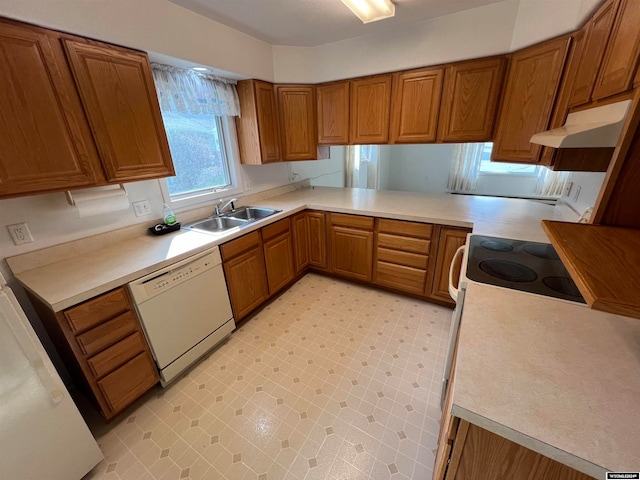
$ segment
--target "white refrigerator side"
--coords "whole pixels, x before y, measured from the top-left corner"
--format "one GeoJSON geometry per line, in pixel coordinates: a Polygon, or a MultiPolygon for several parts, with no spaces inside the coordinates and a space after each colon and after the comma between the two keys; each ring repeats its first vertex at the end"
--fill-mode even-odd
{"type": "Polygon", "coordinates": [[[41,344],[10,288],[6,287],[0,275],[0,479],[11,479],[79,480],[101,461],[103,455],[41,344]]]}

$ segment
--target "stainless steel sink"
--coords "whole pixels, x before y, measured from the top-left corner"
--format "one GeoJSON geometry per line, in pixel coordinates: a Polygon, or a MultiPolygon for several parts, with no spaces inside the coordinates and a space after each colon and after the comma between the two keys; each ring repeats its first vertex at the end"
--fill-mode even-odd
{"type": "Polygon", "coordinates": [[[227,212],[226,216],[251,221],[262,219],[272,215],[281,211],[273,209],[260,207],[244,207],[228,213],[227,212]]]}
{"type": "Polygon", "coordinates": [[[221,234],[236,228],[240,228],[244,226],[282,211],[268,208],[256,207],[242,207],[242,208],[226,213],[195,222],[189,225],[185,226],[185,228],[201,232],[213,234],[221,234]]]}
{"type": "Polygon", "coordinates": [[[248,223],[248,221],[244,219],[221,216],[219,217],[212,217],[187,226],[188,229],[210,233],[222,233],[232,229],[240,227],[248,223]]]}

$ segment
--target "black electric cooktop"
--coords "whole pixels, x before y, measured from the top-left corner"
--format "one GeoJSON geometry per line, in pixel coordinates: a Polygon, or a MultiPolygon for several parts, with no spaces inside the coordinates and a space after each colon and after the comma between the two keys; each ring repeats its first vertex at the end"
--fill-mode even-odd
{"type": "Polygon", "coordinates": [[[485,236],[472,235],[470,241],[466,276],[471,280],[482,283],[578,302],[586,303],[562,262],[551,244],[532,242],[485,236]]]}

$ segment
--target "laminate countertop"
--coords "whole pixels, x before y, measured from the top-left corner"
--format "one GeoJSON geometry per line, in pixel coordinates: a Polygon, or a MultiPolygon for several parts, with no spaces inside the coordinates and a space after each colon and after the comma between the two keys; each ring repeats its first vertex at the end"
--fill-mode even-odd
{"type": "MultiPolygon", "coordinates": [[[[635,428],[640,418],[640,321],[591,310],[582,305],[485,285],[469,282],[461,326],[456,378],[454,383],[453,414],[595,477],[602,478],[605,470],[638,470],[640,453],[640,429],[635,428]]],[[[161,237],[148,236],[140,229],[123,233],[103,234],[7,259],[17,280],[54,310],[59,311],[129,282],[144,275],[281,219],[305,208],[471,228],[478,234],[526,240],[549,242],[540,225],[540,220],[558,218],[553,206],[525,200],[456,195],[430,195],[415,193],[316,187],[302,189],[251,203],[283,210],[278,214],[223,236],[214,236],[185,230],[161,237]]],[[[178,214],[185,223],[199,217],[178,214]]]]}

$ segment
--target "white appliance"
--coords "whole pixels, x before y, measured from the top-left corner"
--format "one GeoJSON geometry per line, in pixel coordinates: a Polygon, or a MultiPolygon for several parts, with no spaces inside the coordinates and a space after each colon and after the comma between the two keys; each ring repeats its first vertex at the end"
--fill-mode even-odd
{"type": "Polygon", "coordinates": [[[130,283],[129,287],[145,333],[160,373],[163,388],[236,329],[233,317],[218,247],[172,265],[130,283]]]}
{"type": "Polygon", "coordinates": [[[101,461],[103,455],[21,308],[13,293],[0,273],[0,479],[17,479],[79,480],[101,461]]]}

